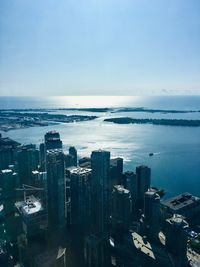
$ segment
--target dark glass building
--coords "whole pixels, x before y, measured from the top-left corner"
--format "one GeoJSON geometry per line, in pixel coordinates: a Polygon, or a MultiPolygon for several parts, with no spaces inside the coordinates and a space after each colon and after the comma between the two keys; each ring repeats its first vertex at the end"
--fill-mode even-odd
{"type": "Polygon", "coordinates": [[[60,134],[56,131],[50,131],[46,133],[44,137],[45,145],[45,150],[56,149],[61,149],[62,147],[62,141],[60,139],[60,134]]]}
{"type": "Polygon", "coordinates": [[[185,265],[187,261],[187,245],[188,235],[186,231],[189,227],[187,222],[185,221],[183,216],[176,214],[174,214],[172,218],[166,220],[166,229],[165,233],[166,241],[166,246],[167,250],[174,256],[175,263],[176,261],[176,266],[179,267],[185,266],[185,265]]]}
{"type": "Polygon", "coordinates": [[[75,147],[71,146],[69,149],[69,154],[71,158],[71,166],[77,166],[77,151],[75,147]]]}
{"type": "Polygon", "coordinates": [[[109,183],[110,161],[110,152],[102,150],[97,150],[92,152],[91,158],[92,174],[92,201],[93,205],[92,210],[93,218],[92,216],[93,225],[93,229],[95,234],[99,234],[101,235],[107,233],[108,229],[109,212],[108,211],[108,197],[109,183]]]}
{"type": "Polygon", "coordinates": [[[64,226],[65,224],[65,181],[64,160],[64,156],[62,150],[56,149],[52,149],[54,150],[49,150],[48,149],[46,158],[47,180],[47,185],[48,207],[48,218],[49,228],[60,228],[64,226]]]}
{"type": "Polygon", "coordinates": [[[144,197],[144,193],[147,192],[150,187],[151,181],[151,169],[148,167],[143,165],[141,166],[136,167],[137,183],[136,181],[137,193],[136,199],[139,201],[143,201],[144,197]]]}
{"type": "Polygon", "coordinates": [[[87,233],[88,235],[88,229],[90,224],[91,216],[91,169],[81,168],[82,167],[77,167],[70,170],[70,190],[71,212],[71,225],[76,228],[77,232],[82,233],[87,233]]]}
{"type": "Polygon", "coordinates": [[[27,145],[20,147],[17,152],[17,167],[19,176],[20,184],[26,184],[31,185],[33,184],[32,177],[32,171],[37,170],[37,169],[39,165],[39,150],[35,148],[37,147],[35,145],[29,144],[31,145],[27,145]]]}
{"type": "Polygon", "coordinates": [[[143,229],[141,229],[142,234],[147,236],[148,238],[157,240],[160,228],[160,220],[161,216],[160,207],[160,196],[156,193],[153,191],[146,191],[144,195],[144,213],[142,216],[142,220],[141,218],[142,225],[141,225],[143,229]]]}
{"type": "Polygon", "coordinates": [[[123,186],[119,185],[115,185],[113,189],[111,200],[111,216],[112,228],[113,232],[120,235],[124,232],[128,231],[131,221],[132,204],[130,191],[126,189],[123,186]]]}

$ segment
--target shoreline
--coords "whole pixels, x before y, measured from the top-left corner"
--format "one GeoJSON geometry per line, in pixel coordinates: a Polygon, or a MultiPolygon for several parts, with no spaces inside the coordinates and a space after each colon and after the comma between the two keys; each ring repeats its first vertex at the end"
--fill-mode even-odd
{"type": "Polygon", "coordinates": [[[81,115],[67,115],[60,114],[38,113],[25,113],[15,112],[17,113],[11,112],[0,112],[0,130],[4,132],[7,132],[11,130],[23,129],[33,127],[41,127],[59,124],[60,123],[69,123],[85,121],[93,120],[97,118],[97,116],[81,115]]]}
{"type": "Polygon", "coordinates": [[[91,112],[98,113],[96,112],[102,113],[109,112],[113,113],[128,112],[135,112],[154,113],[162,113],[166,114],[170,113],[175,114],[173,113],[178,113],[182,114],[187,113],[200,113],[200,110],[190,109],[186,110],[174,109],[154,109],[142,107],[135,107],[131,108],[127,107],[118,107],[114,108],[110,107],[105,107],[107,108],[35,108],[15,109],[0,109],[0,114],[8,112],[8,113],[13,112],[17,112],[21,113],[28,112],[40,112],[45,113],[43,112],[62,111],[82,111],[91,112]]]}
{"type": "Polygon", "coordinates": [[[200,127],[200,120],[195,120],[177,119],[139,119],[127,117],[121,117],[119,118],[108,118],[103,120],[106,122],[111,122],[117,124],[148,124],[157,125],[170,126],[174,126],[191,127],[200,127]]]}

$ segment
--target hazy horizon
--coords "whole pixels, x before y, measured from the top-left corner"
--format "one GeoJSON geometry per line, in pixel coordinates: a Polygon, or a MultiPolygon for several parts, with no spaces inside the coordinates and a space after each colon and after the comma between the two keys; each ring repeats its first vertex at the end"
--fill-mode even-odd
{"type": "Polygon", "coordinates": [[[51,0],[10,1],[4,0],[0,2],[0,95],[14,96],[63,95],[137,95],[200,94],[200,18],[199,14],[200,2],[196,0],[189,1],[185,0],[167,1],[128,0],[122,1],[88,0],[84,1],[76,0],[63,0],[59,1],[51,0]]]}

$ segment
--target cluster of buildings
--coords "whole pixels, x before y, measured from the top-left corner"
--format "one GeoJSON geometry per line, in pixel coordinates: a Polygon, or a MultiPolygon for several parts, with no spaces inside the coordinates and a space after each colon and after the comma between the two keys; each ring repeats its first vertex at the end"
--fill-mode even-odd
{"type": "Polygon", "coordinates": [[[189,224],[200,224],[200,199],[188,193],[160,202],[159,192],[151,188],[151,169],[146,166],[138,166],[135,171],[123,172],[123,158],[111,158],[110,151],[98,150],[92,151],[91,156],[78,159],[75,147],[70,147],[68,153],[63,152],[63,145],[58,132],[47,132],[44,137],[44,141],[38,149],[35,145],[22,145],[8,138],[0,137],[0,218],[1,222],[0,235],[0,266],[37,267],[76,267],[145,266],[175,266],[180,267],[189,265],[188,252],[188,232],[189,224]]]}

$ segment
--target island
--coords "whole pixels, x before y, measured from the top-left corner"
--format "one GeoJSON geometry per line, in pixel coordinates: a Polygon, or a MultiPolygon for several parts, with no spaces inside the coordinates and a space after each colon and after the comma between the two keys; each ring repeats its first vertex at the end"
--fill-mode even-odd
{"type": "Polygon", "coordinates": [[[195,120],[177,119],[141,119],[126,117],[120,117],[116,118],[108,118],[103,120],[106,122],[110,122],[118,124],[150,124],[157,125],[174,126],[180,126],[195,127],[199,127],[200,125],[200,120],[195,120]]]}
{"type": "Polygon", "coordinates": [[[76,122],[93,120],[97,118],[96,116],[80,115],[72,115],[54,114],[50,114],[46,112],[40,113],[19,112],[9,111],[0,111],[0,130],[3,131],[9,131],[9,130],[25,128],[39,126],[45,126],[54,125],[60,123],[71,123],[76,122]]]}
{"type": "Polygon", "coordinates": [[[126,107],[128,108],[121,108],[115,109],[111,112],[113,113],[124,112],[136,112],[153,113],[161,113],[165,114],[170,113],[195,113],[200,112],[200,110],[179,110],[165,109],[167,110],[163,109],[153,109],[140,107],[138,108],[130,108],[126,107]]]}

